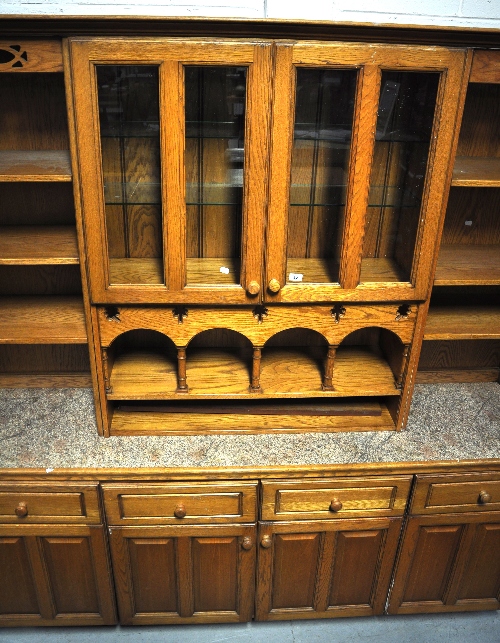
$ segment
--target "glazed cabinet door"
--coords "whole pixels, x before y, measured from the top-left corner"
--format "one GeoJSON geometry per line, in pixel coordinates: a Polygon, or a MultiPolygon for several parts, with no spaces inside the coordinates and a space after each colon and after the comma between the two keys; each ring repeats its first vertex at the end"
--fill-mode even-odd
{"type": "Polygon", "coordinates": [[[229,525],[225,526],[183,526],[123,527],[110,529],[110,540],[120,620],[124,624],[231,622],[247,621],[252,619],[255,576],[255,525],[229,525]]]}
{"type": "Polygon", "coordinates": [[[464,77],[465,51],[431,47],[393,46],[337,43],[277,43],[274,85],[270,193],[266,264],[266,300],[273,302],[397,299],[426,298],[436,237],[439,231],[447,185],[451,178],[450,155],[460,90],[464,77]]]}
{"type": "Polygon", "coordinates": [[[197,41],[157,39],[71,39],[70,44],[75,120],[83,213],[93,303],[255,303],[260,297],[266,200],[271,83],[271,44],[267,42],[197,41]]]}
{"type": "Polygon", "coordinates": [[[100,526],[95,527],[79,526],[29,526],[5,525],[0,528],[0,626],[71,625],[103,625],[116,623],[112,583],[108,562],[104,528],[100,526]]]}
{"type": "Polygon", "coordinates": [[[402,518],[392,519],[359,519],[310,522],[281,522],[260,524],[256,616],[258,620],[280,620],[370,615],[383,613],[400,533],[402,518]]]}
{"type": "Polygon", "coordinates": [[[388,610],[391,614],[493,610],[500,609],[500,513],[496,512],[478,514],[464,514],[436,515],[410,518],[403,539],[388,610]]]}

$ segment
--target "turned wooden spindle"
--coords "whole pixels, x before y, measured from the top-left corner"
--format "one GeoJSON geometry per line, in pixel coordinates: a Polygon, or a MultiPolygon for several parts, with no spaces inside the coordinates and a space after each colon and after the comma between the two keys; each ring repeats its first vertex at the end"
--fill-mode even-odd
{"type": "Polygon", "coordinates": [[[261,347],[253,347],[253,353],[252,370],[250,391],[255,392],[260,391],[260,379],[261,357],[262,352],[261,347]]]}
{"type": "Polygon", "coordinates": [[[397,389],[401,389],[402,387],[404,374],[406,369],[407,362],[410,350],[410,344],[405,344],[401,363],[400,372],[395,381],[395,385],[397,389]]]}
{"type": "Polygon", "coordinates": [[[108,352],[106,348],[102,348],[102,354],[103,374],[104,378],[105,390],[107,394],[111,394],[113,391],[110,381],[109,367],[108,352]]]}
{"type": "Polygon", "coordinates": [[[334,391],[333,383],[333,379],[334,363],[336,354],[337,346],[335,345],[329,345],[328,349],[327,358],[325,364],[325,369],[322,387],[323,391],[334,391]]]}
{"type": "Polygon", "coordinates": [[[182,347],[177,349],[177,358],[178,362],[177,377],[177,393],[188,393],[188,388],[186,376],[186,347],[182,347]]]}

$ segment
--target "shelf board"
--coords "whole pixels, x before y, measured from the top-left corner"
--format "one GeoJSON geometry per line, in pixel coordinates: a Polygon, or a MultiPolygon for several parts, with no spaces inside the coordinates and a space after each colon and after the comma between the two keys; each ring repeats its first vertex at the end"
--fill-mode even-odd
{"type": "Polygon", "coordinates": [[[500,187],[500,158],[488,157],[463,157],[456,157],[452,179],[452,186],[459,187],[500,187]]]}
{"type": "Polygon", "coordinates": [[[363,258],[361,262],[360,284],[377,282],[386,283],[408,283],[408,279],[403,278],[401,271],[396,261],[390,258],[383,257],[379,258],[363,258]]]}
{"type": "Polygon", "coordinates": [[[120,355],[114,362],[110,380],[112,391],[107,398],[111,400],[138,400],[213,399],[299,398],[361,396],[396,396],[401,393],[395,386],[393,373],[385,360],[368,349],[357,347],[348,347],[337,350],[333,381],[335,391],[322,391],[322,358],[311,350],[305,352],[289,349],[268,349],[264,351],[261,366],[261,393],[249,392],[251,355],[216,349],[197,349],[189,351],[186,364],[189,393],[176,394],[176,360],[164,355],[148,352],[131,352],[120,355]]]}
{"type": "Polygon", "coordinates": [[[417,384],[452,383],[497,382],[500,375],[500,368],[487,368],[481,369],[477,369],[442,369],[429,371],[423,370],[418,370],[416,376],[415,380],[417,384]]]}
{"type": "Polygon", "coordinates": [[[0,297],[0,344],[87,344],[87,339],[83,303],[81,297],[59,296],[20,296],[16,297],[0,297]]]}
{"type": "Polygon", "coordinates": [[[45,265],[68,264],[79,264],[76,230],[74,226],[6,226],[0,228],[0,265],[45,265]]]}
{"type": "Polygon", "coordinates": [[[500,339],[500,306],[486,306],[432,306],[429,311],[423,340],[464,340],[487,339],[500,339]]]}
{"type": "Polygon", "coordinates": [[[496,245],[443,245],[440,249],[434,283],[435,286],[455,285],[500,285],[500,247],[496,245]]]}
{"type": "Polygon", "coordinates": [[[72,181],[70,150],[17,151],[0,150],[0,182],[29,182],[72,181]]]}

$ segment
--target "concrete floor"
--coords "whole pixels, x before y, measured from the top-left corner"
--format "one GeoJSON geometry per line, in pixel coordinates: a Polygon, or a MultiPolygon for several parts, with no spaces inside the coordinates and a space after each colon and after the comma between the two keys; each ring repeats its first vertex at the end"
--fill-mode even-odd
{"type": "Polygon", "coordinates": [[[500,612],[483,612],[479,613],[459,613],[447,615],[427,615],[393,616],[324,620],[234,624],[227,625],[187,626],[60,628],[16,628],[0,629],[0,642],[5,643],[223,643],[429,643],[500,643],[500,612]]]}

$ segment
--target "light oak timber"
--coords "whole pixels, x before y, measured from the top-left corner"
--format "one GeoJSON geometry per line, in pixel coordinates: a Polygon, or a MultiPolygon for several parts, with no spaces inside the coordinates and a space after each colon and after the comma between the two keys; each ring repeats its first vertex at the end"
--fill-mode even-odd
{"type": "Polygon", "coordinates": [[[78,297],[48,296],[31,297],[0,297],[0,344],[87,344],[87,338],[82,300],[78,297]]]}
{"type": "Polygon", "coordinates": [[[40,181],[44,182],[55,181],[71,181],[72,177],[69,151],[62,150],[24,151],[10,151],[0,150],[0,181],[9,182],[33,182],[40,181]]]}
{"type": "Polygon", "coordinates": [[[270,432],[283,433],[306,433],[368,431],[386,431],[395,429],[394,422],[386,406],[380,404],[381,414],[376,417],[370,413],[366,416],[360,415],[356,403],[353,403],[353,414],[324,416],[291,414],[265,415],[258,413],[254,415],[231,415],[223,411],[219,414],[187,413],[183,414],[181,427],[178,413],[163,413],[153,410],[149,412],[136,412],[121,405],[114,410],[110,431],[110,435],[190,435],[230,433],[235,434],[266,434],[270,432]]]}
{"type": "Polygon", "coordinates": [[[0,50],[4,51],[11,55],[12,59],[7,62],[0,64],[0,72],[11,72],[15,73],[30,72],[63,72],[62,45],[60,40],[30,40],[23,39],[19,40],[14,37],[8,40],[0,39],[0,50]],[[19,51],[12,49],[12,45],[19,46],[19,51]]]}
{"type": "Polygon", "coordinates": [[[430,306],[425,329],[424,340],[447,340],[500,339],[500,307],[496,306],[430,306]]]}
{"type": "Polygon", "coordinates": [[[453,172],[452,186],[471,187],[500,187],[500,158],[471,157],[460,156],[456,157],[453,172]]]}
{"type": "Polygon", "coordinates": [[[109,347],[119,335],[131,330],[146,329],[158,331],[168,336],[177,347],[185,347],[200,332],[213,328],[226,328],[242,334],[255,346],[263,346],[272,336],[281,331],[294,328],[304,328],[313,330],[322,335],[328,344],[338,345],[351,333],[356,330],[373,326],[387,329],[396,334],[404,345],[412,341],[416,317],[417,305],[413,305],[407,318],[397,319],[399,303],[375,305],[345,305],[345,313],[336,324],[332,313],[332,306],[324,306],[269,307],[261,322],[255,315],[255,307],[235,307],[205,308],[187,305],[187,314],[180,324],[174,314],[174,306],[148,307],[117,306],[120,320],[108,319],[106,306],[97,307],[101,346],[109,347]]]}
{"type": "MultiPolygon", "coordinates": [[[[254,398],[281,397],[332,397],[368,395],[399,395],[400,391],[395,388],[394,375],[385,360],[369,350],[356,347],[348,347],[337,350],[333,376],[333,391],[322,391],[321,357],[290,349],[270,349],[263,351],[260,380],[261,393],[249,392],[250,381],[251,355],[245,360],[233,352],[207,349],[197,349],[196,354],[187,356],[187,381],[190,392],[181,396],[192,398],[216,399],[220,397],[254,398]]],[[[177,392],[176,364],[155,353],[131,352],[116,357],[111,375],[111,392],[107,397],[111,400],[134,400],[179,399],[177,392]]]]}
{"type": "Polygon", "coordinates": [[[79,264],[76,230],[74,226],[6,226],[0,228],[0,265],[36,265],[79,264]]]}
{"type": "Polygon", "coordinates": [[[92,386],[92,380],[91,373],[56,373],[28,375],[24,374],[0,374],[0,388],[88,388],[92,386]]]}
{"type": "Polygon", "coordinates": [[[498,51],[476,50],[474,52],[473,62],[469,82],[474,83],[500,83],[500,57],[498,51]]]}
{"type": "Polygon", "coordinates": [[[500,285],[500,249],[498,245],[482,245],[476,246],[459,244],[461,245],[447,245],[441,246],[434,281],[434,286],[453,285],[500,285]]]}
{"type": "Polygon", "coordinates": [[[418,370],[416,374],[416,384],[450,383],[496,382],[500,375],[500,368],[491,368],[459,369],[445,368],[437,370],[418,370]]]}

